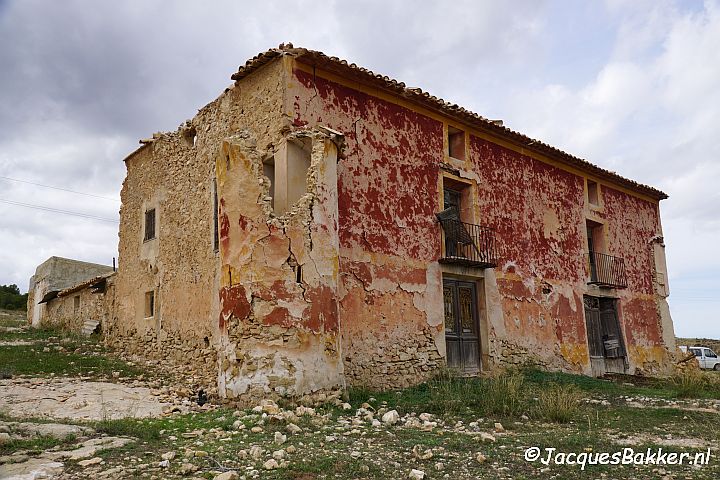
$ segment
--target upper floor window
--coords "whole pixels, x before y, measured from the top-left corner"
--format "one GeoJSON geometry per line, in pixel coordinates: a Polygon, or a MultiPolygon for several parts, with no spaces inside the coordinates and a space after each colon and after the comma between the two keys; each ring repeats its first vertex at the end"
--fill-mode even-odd
{"type": "Polygon", "coordinates": [[[154,208],[145,211],[144,234],[144,241],[147,241],[156,238],[156,211],[154,208]]]}
{"type": "Polygon", "coordinates": [[[587,179],[587,189],[588,201],[591,205],[598,206],[600,205],[600,195],[599,186],[597,182],[587,179]]]}
{"type": "Polygon", "coordinates": [[[460,160],[465,160],[465,132],[452,126],[448,126],[448,136],[447,140],[448,148],[448,153],[450,157],[460,160]]]}

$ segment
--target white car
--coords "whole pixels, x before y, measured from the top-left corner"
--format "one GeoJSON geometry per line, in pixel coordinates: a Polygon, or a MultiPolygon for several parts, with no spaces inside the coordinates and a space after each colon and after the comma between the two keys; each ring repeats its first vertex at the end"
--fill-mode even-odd
{"type": "Polygon", "coordinates": [[[706,369],[712,369],[720,372],[720,359],[716,353],[710,348],[697,346],[687,347],[687,350],[680,348],[683,350],[694,354],[701,368],[706,369]]]}

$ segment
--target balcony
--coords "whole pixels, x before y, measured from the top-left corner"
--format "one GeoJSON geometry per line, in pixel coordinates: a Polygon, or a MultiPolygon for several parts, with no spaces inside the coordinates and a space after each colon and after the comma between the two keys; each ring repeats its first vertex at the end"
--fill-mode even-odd
{"type": "Polygon", "coordinates": [[[589,272],[589,279],[588,284],[596,285],[606,288],[627,288],[627,281],[625,269],[624,259],[622,258],[596,252],[590,252],[587,256],[588,258],[587,265],[589,272]]]}
{"type": "Polygon", "coordinates": [[[438,218],[444,233],[444,254],[438,262],[449,264],[457,264],[471,267],[488,268],[497,266],[497,258],[495,244],[495,233],[491,228],[462,222],[453,218],[443,218],[439,213],[438,218]]]}

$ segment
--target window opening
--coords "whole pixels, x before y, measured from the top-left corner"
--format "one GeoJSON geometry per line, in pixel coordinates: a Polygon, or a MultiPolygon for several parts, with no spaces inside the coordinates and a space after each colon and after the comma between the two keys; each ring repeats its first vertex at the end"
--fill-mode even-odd
{"type": "Polygon", "coordinates": [[[596,206],[599,206],[599,188],[597,182],[591,180],[587,180],[588,198],[589,203],[596,206]]]}
{"type": "Polygon", "coordinates": [[[145,230],[144,239],[145,241],[150,240],[155,238],[156,218],[156,212],[154,208],[146,211],[145,214],[145,230]]]}
{"type": "Polygon", "coordinates": [[[460,160],[465,160],[465,132],[459,129],[449,126],[448,127],[448,153],[450,157],[460,160]]]}
{"type": "Polygon", "coordinates": [[[263,161],[263,173],[270,181],[269,195],[271,198],[271,205],[274,210],[275,202],[275,160],[274,156],[270,157],[263,161]]]}
{"type": "Polygon", "coordinates": [[[155,308],[155,298],[154,291],[150,291],[145,293],[145,318],[150,318],[154,316],[155,308]]]}

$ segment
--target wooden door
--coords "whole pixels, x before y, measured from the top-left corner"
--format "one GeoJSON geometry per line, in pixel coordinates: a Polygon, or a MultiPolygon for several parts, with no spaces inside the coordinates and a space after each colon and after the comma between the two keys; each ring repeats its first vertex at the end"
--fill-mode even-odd
{"type": "Polygon", "coordinates": [[[445,279],[443,285],[447,363],[449,368],[457,369],[463,373],[477,373],[480,369],[480,359],[477,299],[475,283],[445,279]]]}
{"type": "Polygon", "coordinates": [[[607,373],[625,373],[625,366],[626,357],[624,343],[617,313],[616,300],[611,298],[584,296],[584,302],[588,344],[593,375],[601,375],[607,373]]]}

